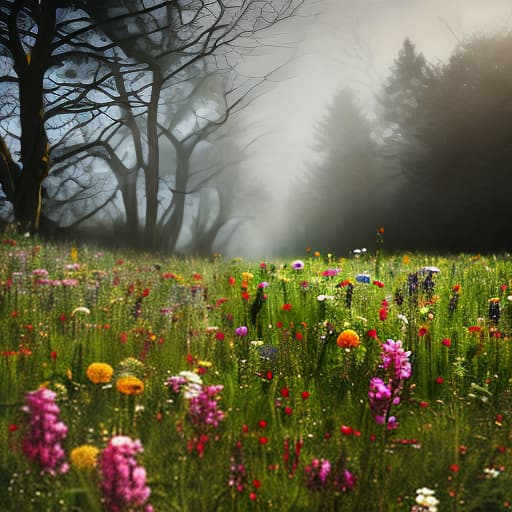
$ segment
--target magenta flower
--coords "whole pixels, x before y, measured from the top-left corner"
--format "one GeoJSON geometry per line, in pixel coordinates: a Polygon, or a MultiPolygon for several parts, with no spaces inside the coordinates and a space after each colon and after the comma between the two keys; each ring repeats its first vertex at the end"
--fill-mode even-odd
{"type": "Polygon", "coordinates": [[[218,406],[218,402],[215,396],[223,389],[223,385],[212,385],[210,386],[203,386],[201,392],[196,396],[191,398],[189,402],[189,419],[196,427],[205,428],[210,426],[217,428],[222,420],[224,419],[224,413],[218,406]]]}
{"type": "Polygon", "coordinates": [[[242,443],[238,441],[235,446],[232,454],[230,458],[228,485],[236,490],[236,491],[241,493],[245,489],[247,482],[247,474],[244,462],[242,443]]]}
{"type": "Polygon", "coordinates": [[[138,511],[153,512],[153,507],[147,503],[151,492],[146,481],[146,470],[137,464],[136,455],[144,451],[139,440],[133,440],[126,436],[113,436],[100,456],[101,488],[104,503],[110,512],[138,511]]]}
{"type": "Polygon", "coordinates": [[[248,332],[248,328],[245,326],[240,326],[235,329],[235,335],[240,336],[238,337],[243,337],[247,336],[248,332]]]}
{"type": "Polygon", "coordinates": [[[37,461],[42,468],[42,472],[52,474],[68,472],[69,466],[64,460],[66,454],[60,443],[67,436],[68,428],[59,418],[60,410],[55,401],[56,395],[54,391],[45,388],[41,388],[35,391],[28,392],[25,396],[25,404],[21,409],[30,416],[27,430],[22,443],[22,449],[29,459],[37,461]]]}
{"type": "Polygon", "coordinates": [[[412,374],[412,367],[409,358],[412,352],[406,351],[402,348],[402,341],[399,340],[395,341],[391,339],[387,339],[387,341],[382,344],[383,351],[381,355],[383,362],[383,368],[394,372],[393,378],[397,381],[410,378],[412,374]]]}
{"type": "Polygon", "coordinates": [[[311,490],[317,490],[319,491],[325,489],[328,485],[328,480],[331,470],[331,464],[329,460],[314,458],[310,464],[306,466],[305,470],[306,476],[306,486],[311,490]]]}

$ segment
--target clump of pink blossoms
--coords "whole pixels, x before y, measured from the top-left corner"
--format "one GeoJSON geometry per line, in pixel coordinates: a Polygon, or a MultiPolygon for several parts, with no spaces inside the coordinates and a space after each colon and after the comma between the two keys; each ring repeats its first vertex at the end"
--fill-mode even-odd
{"type": "Polygon", "coordinates": [[[21,409],[29,415],[28,427],[22,442],[22,449],[29,459],[37,461],[41,467],[43,473],[55,474],[68,472],[69,464],[64,462],[65,454],[61,442],[67,436],[68,428],[63,422],[59,420],[60,409],[55,401],[56,395],[54,391],[44,388],[40,388],[35,391],[28,392],[25,397],[25,404],[21,409]]]}
{"type": "Polygon", "coordinates": [[[220,421],[224,420],[224,413],[218,406],[218,402],[216,398],[217,394],[223,389],[223,385],[211,385],[209,386],[204,386],[198,396],[192,397],[189,402],[189,419],[191,423],[200,428],[205,428],[211,426],[214,428],[218,428],[220,421]]]}
{"type": "Polygon", "coordinates": [[[153,512],[153,507],[147,503],[151,492],[146,481],[146,472],[145,468],[137,464],[136,455],[144,450],[139,440],[133,440],[127,436],[118,435],[111,438],[100,457],[101,487],[104,503],[110,512],[142,511],[147,512],[153,512]]]}
{"type": "Polygon", "coordinates": [[[387,378],[383,379],[374,376],[370,381],[370,388],[368,394],[371,413],[374,419],[377,424],[386,424],[386,429],[391,430],[397,428],[398,424],[395,416],[390,415],[390,409],[392,405],[398,405],[400,402],[400,395],[404,387],[404,381],[412,376],[412,367],[410,359],[411,351],[405,351],[402,346],[402,341],[389,339],[381,345],[382,347],[381,357],[382,363],[381,367],[385,372],[387,378]]]}

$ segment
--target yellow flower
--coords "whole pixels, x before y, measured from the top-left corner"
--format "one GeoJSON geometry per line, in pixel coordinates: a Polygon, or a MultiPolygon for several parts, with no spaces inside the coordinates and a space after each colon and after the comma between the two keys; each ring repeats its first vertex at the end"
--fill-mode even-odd
{"type": "Polygon", "coordinates": [[[116,382],[116,387],[119,392],[126,395],[139,395],[143,393],[145,387],[143,381],[136,377],[127,375],[129,376],[123,376],[118,378],[116,382]]]}
{"type": "Polygon", "coordinates": [[[71,259],[73,262],[77,262],[78,258],[78,251],[76,247],[74,246],[72,246],[70,250],[70,255],[71,259]]]}
{"type": "Polygon", "coordinates": [[[315,251],[314,254],[315,257],[318,258],[320,257],[320,253],[319,251],[315,251]]]}
{"type": "Polygon", "coordinates": [[[354,330],[350,329],[346,329],[340,333],[337,339],[337,345],[342,348],[354,348],[360,346],[360,341],[359,336],[354,330]]]}
{"type": "Polygon", "coordinates": [[[70,458],[72,466],[80,470],[94,469],[97,464],[97,458],[99,451],[99,449],[91,445],[82,445],[75,448],[70,452],[70,458]]]}
{"type": "Polygon", "coordinates": [[[242,280],[246,282],[248,282],[254,279],[254,275],[252,273],[248,272],[242,272],[242,280]]]}
{"type": "Polygon", "coordinates": [[[109,364],[98,362],[90,364],[86,371],[86,376],[92,383],[97,384],[104,384],[110,382],[111,379],[114,372],[113,368],[109,364]]]}

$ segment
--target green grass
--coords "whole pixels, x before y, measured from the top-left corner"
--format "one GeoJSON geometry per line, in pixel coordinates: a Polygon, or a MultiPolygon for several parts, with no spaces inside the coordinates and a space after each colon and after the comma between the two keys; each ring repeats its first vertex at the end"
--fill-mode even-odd
{"type": "Polygon", "coordinates": [[[0,494],[4,511],[102,511],[99,468],[89,471],[73,467],[65,475],[42,475],[36,461],[28,460],[20,447],[27,428],[27,414],[22,411],[25,394],[43,385],[57,392],[60,418],[70,429],[64,443],[68,460],[72,448],[88,443],[101,451],[112,436],[122,434],[141,440],[145,450],[137,459],[146,468],[152,504],[158,511],[411,511],[418,487],[430,487],[440,501],[439,510],[482,512],[507,510],[512,502],[511,455],[512,301],[512,259],[508,256],[365,255],[341,260],[305,253],[303,270],[293,270],[290,261],[251,262],[239,259],[176,259],[148,254],[99,252],[90,246],[44,245],[36,240],[13,237],[0,243],[0,494]],[[390,432],[374,422],[368,404],[369,379],[381,374],[381,341],[402,339],[404,348],[412,352],[413,377],[405,382],[400,404],[392,407],[400,426],[390,432]],[[164,381],[184,370],[199,372],[205,385],[223,385],[218,405],[226,415],[217,428],[198,428],[189,421],[187,399],[172,396],[164,381]],[[356,486],[348,492],[308,489],[306,468],[314,458],[340,462],[356,476],[356,486]],[[142,395],[125,396],[115,388],[123,361],[130,357],[141,362],[136,372],[145,385],[142,395]],[[116,371],[109,385],[92,384],[85,373],[92,362],[108,363],[116,371]],[[228,484],[232,457],[245,465],[243,488],[239,491],[228,484]],[[335,344],[339,333],[348,328],[356,330],[362,343],[348,351],[335,344]],[[424,266],[437,266],[433,289],[426,289],[424,266]],[[499,318],[490,318],[491,298],[498,299],[499,318]],[[368,271],[371,283],[357,282],[356,275],[368,271]],[[245,324],[248,336],[236,336],[235,329],[245,324]],[[196,447],[202,434],[209,436],[202,450],[196,447]],[[337,267],[339,273],[329,278],[323,272],[337,267]],[[419,277],[416,291],[411,290],[412,275],[419,277]],[[244,285],[244,271],[253,275],[244,285]],[[38,277],[35,268],[48,271],[38,277]]]}

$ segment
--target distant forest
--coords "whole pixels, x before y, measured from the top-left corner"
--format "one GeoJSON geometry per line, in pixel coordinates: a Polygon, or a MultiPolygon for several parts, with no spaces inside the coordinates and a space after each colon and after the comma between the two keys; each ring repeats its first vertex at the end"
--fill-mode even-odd
{"type": "Polygon", "coordinates": [[[295,249],[308,246],[341,254],[355,248],[371,246],[378,228],[384,226],[386,248],[390,250],[415,250],[456,252],[477,250],[483,252],[510,250],[512,241],[509,235],[512,149],[512,34],[502,33],[491,36],[472,36],[458,45],[447,62],[440,64],[429,63],[409,38],[405,40],[376,99],[377,109],[375,121],[366,118],[354,92],[349,89],[341,89],[334,99],[328,114],[318,127],[316,149],[324,155],[321,163],[311,167],[305,179],[293,188],[289,197],[290,223],[289,230],[297,243],[295,249]]]}

